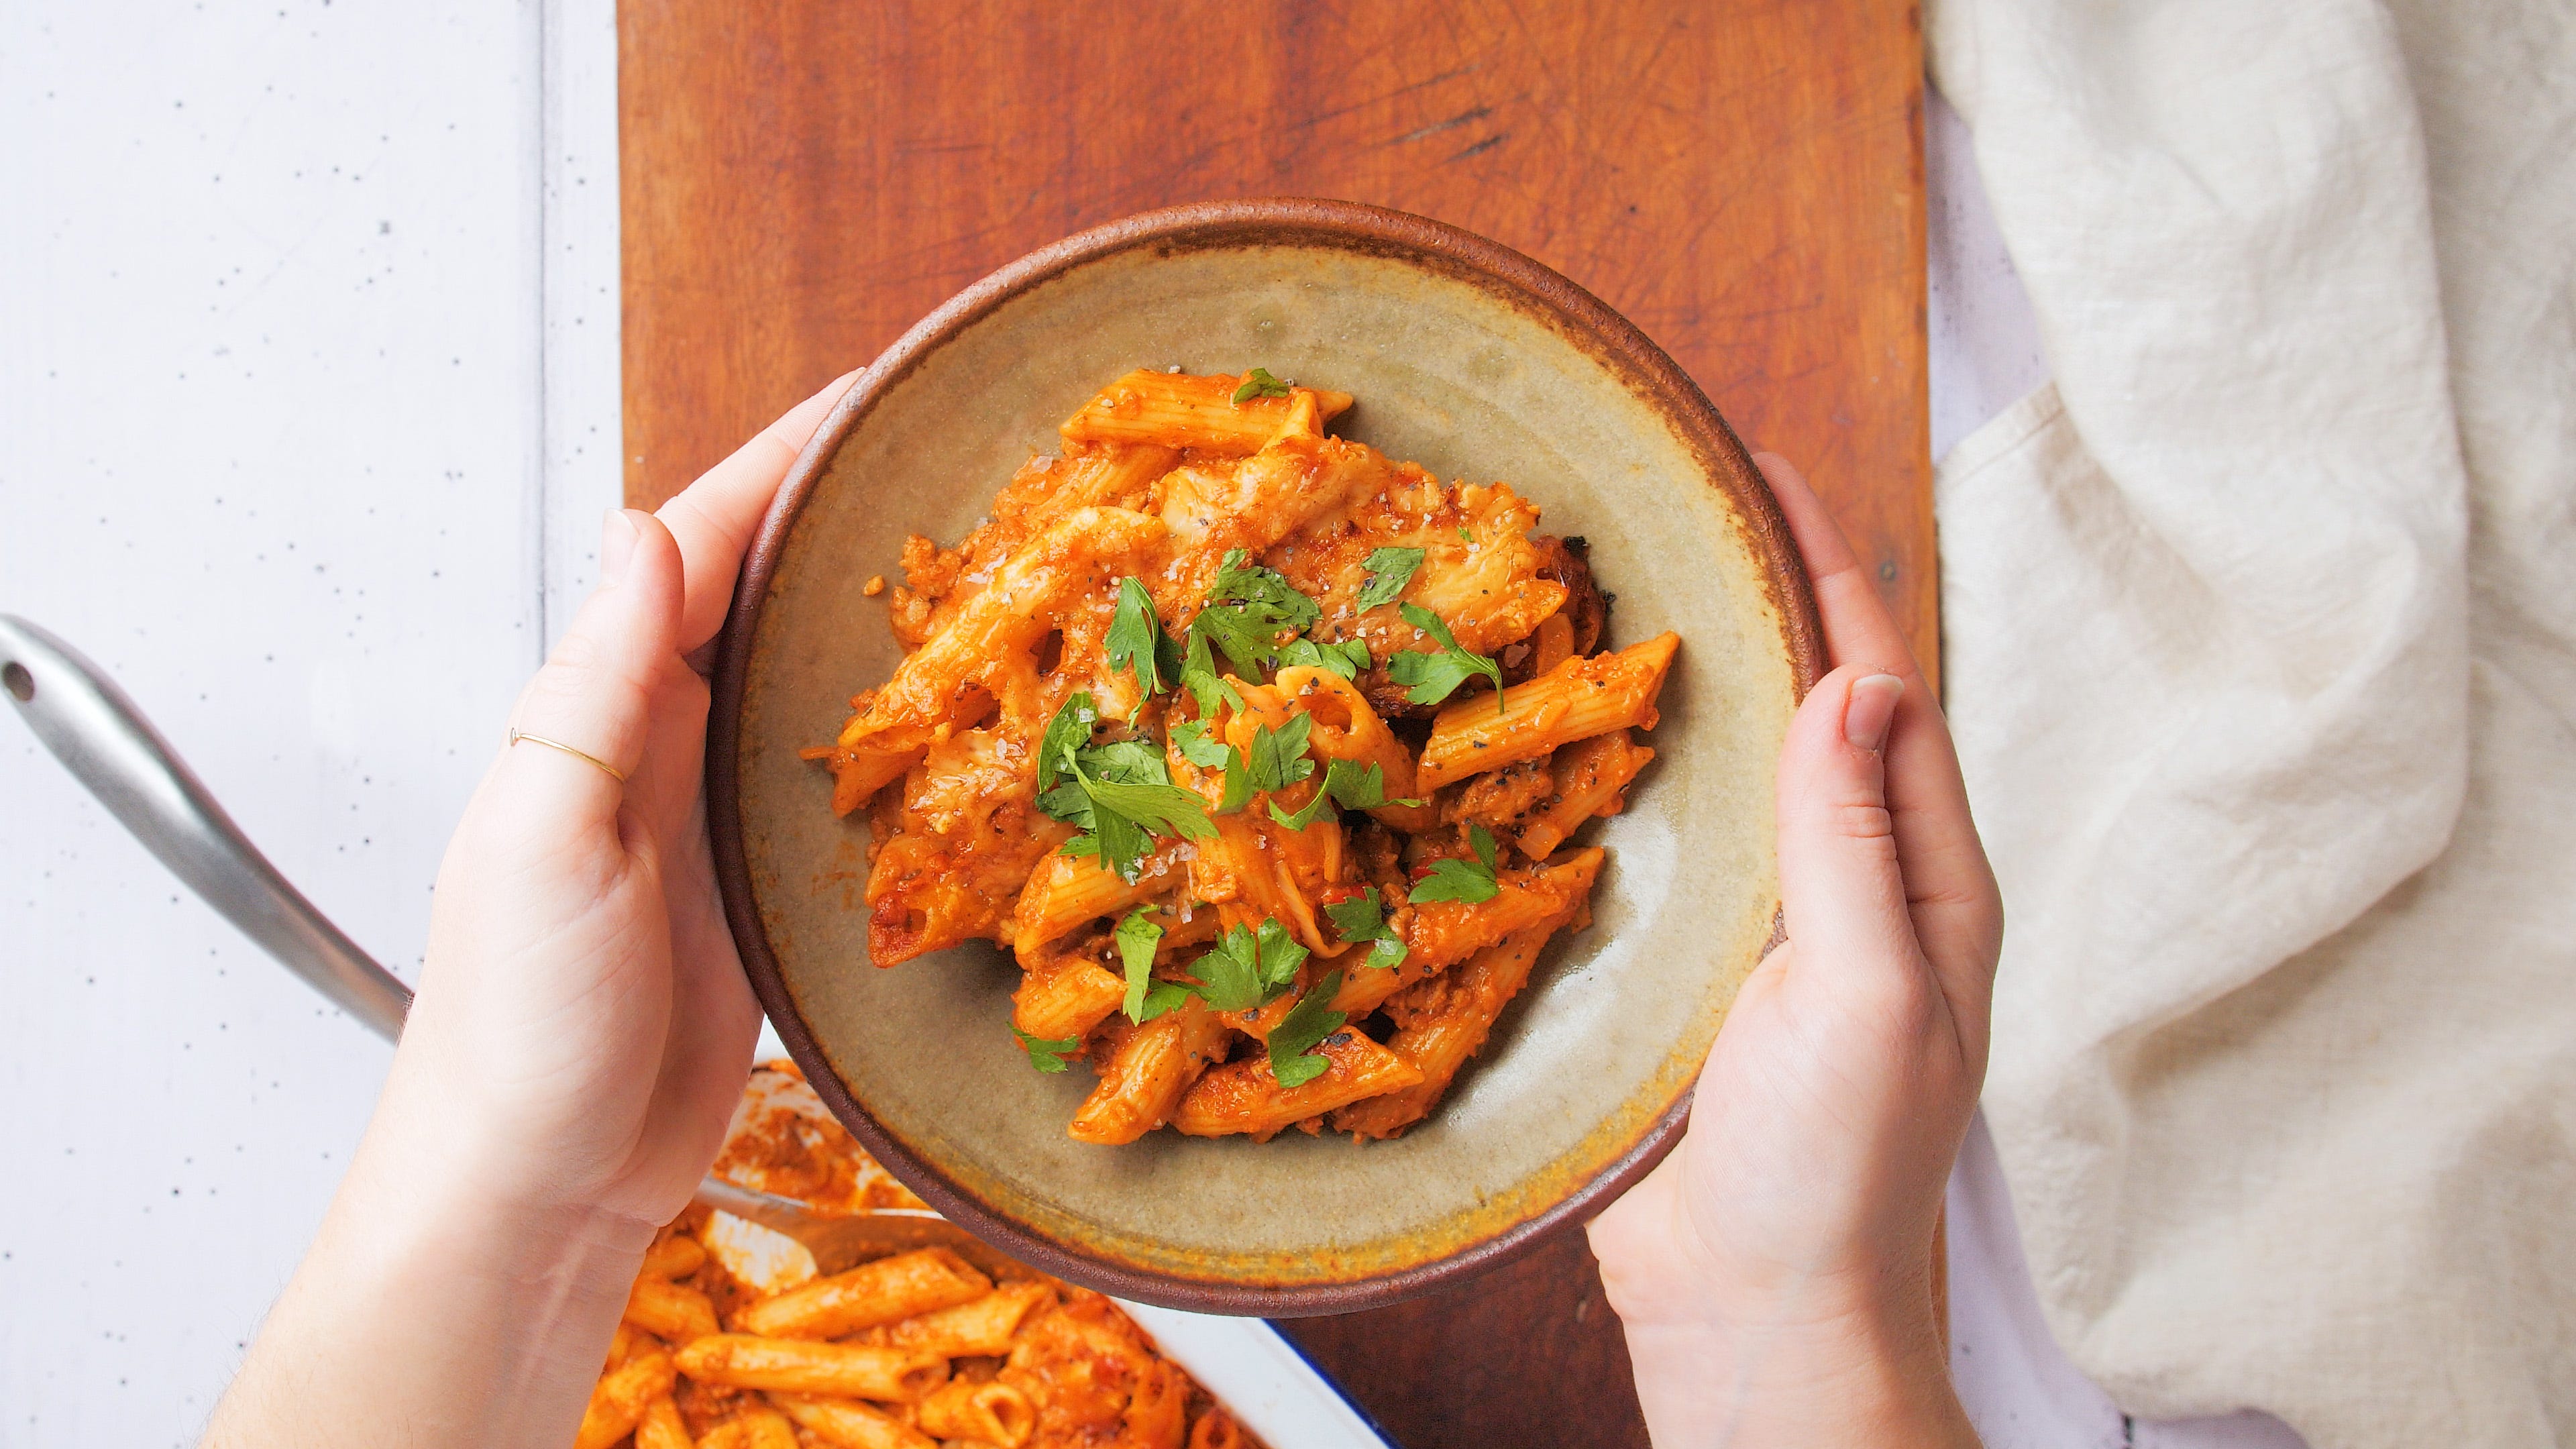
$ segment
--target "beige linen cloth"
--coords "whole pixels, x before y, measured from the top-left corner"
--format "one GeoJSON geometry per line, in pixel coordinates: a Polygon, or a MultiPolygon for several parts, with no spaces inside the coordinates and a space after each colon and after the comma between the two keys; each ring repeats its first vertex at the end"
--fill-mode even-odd
{"type": "Polygon", "coordinates": [[[2267,1409],[2320,1447],[2541,1445],[2576,1438],[2576,514],[2576,4],[2566,0],[2187,0],[2157,4],[1936,0],[1929,20],[1936,81],[1968,120],[2000,229],[2031,296],[2056,381],[1962,443],[1938,471],[1949,704],[2009,913],[1987,1108],[2050,1324],[2076,1361],[2133,1414],[2163,1417],[2267,1409]]]}

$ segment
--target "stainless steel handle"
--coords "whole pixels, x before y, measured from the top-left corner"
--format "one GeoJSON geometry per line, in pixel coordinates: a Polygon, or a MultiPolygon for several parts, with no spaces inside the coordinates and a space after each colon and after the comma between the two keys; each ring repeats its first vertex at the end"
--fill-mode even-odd
{"type": "Polygon", "coordinates": [[[43,744],[168,868],[236,927],[356,1019],[390,1040],[398,1035],[413,993],[331,923],[264,858],[118,687],[68,644],[27,620],[0,614],[0,685],[43,744]]]}
{"type": "MultiPolygon", "coordinates": [[[[0,613],[0,689],[47,747],[166,867],[241,931],[355,1018],[389,1040],[398,1036],[413,996],[410,989],[366,954],[290,884],[246,838],[131,701],[106,675],[58,637],[23,619],[0,613]]],[[[711,1175],[697,1189],[697,1200],[832,1250],[824,1234],[830,1223],[794,1200],[737,1186],[711,1175]]]]}

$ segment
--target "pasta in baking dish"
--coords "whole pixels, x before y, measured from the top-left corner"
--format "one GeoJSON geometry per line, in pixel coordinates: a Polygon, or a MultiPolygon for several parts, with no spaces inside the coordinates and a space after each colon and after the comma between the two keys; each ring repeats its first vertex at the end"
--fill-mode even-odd
{"type": "MultiPolygon", "coordinates": [[[[576,1449],[1066,1449],[1263,1449],[1259,1441],[1110,1300],[1007,1259],[976,1264],[939,1245],[883,1256],[826,1276],[795,1241],[724,1213],[693,1207],[658,1233],[638,1273],[574,1442],[576,1449]]],[[[825,1216],[860,1215],[886,1207],[920,1207],[829,1115],[790,1063],[755,1069],[716,1173],[742,1185],[794,1197],[825,1216]]]]}
{"type": "Polygon", "coordinates": [[[1611,597],[1593,584],[1582,540],[1537,535],[1538,509],[1506,486],[1452,483],[1325,430],[1351,396],[1280,381],[1259,367],[1240,377],[1130,372],[1062,424],[1063,453],[1030,460],[958,548],[908,539],[890,620],[908,655],[887,681],[859,696],[835,744],[808,752],[835,772],[834,810],[870,812],[869,946],[880,968],[977,938],[1010,948],[1024,972],[1010,1026],[1038,1071],[1086,1057],[1098,1081],[1069,1128],[1083,1142],[1126,1143],[1166,1124],[1186,1134],[1271,1136],[1287,1126],[1390,1138],[1427,1115],[1486,1037],[1554,932],[1583,928],[1604,852],[1574,841],[1585,819],[1615,813],[1652,750],[1640,744],[1679,642],[1673,633],[1601,651],[1611,597]]]}

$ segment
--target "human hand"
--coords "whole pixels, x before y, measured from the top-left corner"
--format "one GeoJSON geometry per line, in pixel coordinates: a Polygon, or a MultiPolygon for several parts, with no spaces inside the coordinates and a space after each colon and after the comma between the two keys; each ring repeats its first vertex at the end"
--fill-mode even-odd
{"type": "Polygon", "coordinates": [[[471,1175],[493,1200],[595,1209],[649,1227],[676,1215],[713,1158],[747,1072],[761,1019],[721,912],[709,850],[702,785],[709,685],[690,659],[721,627],[742,555],[789,467],[848,378],[801,404],[653,514],[624,509],[605,518],[600,582],[512,710],[514,729],[575,747],[626,773],[626,780],[562,750],[524,740],[504,749],[471,800],[441,866],[420,993],[407,1023],[387,1110],[407,1108],[415,1091],[436,1100],[449,1164],[471,1175]]]}
{"type": "Polygon", "coordinates": [[[741,557],[791,464],[851,379],[845,376],[786,415],[654,514],[626,509],[606,519],[599,585],[513,708],[512,726],[597,758],[523,740],[499,754],[469,804],[440,869],[422,980],[377,1111],[315,1244],[265,1326],[208,1431],[208,1445],[352,1444],[461,1445],[569,1443],[645,1246],[685,1205],[715,1155],[748,1073],[760,1019],[716,895],[701,786],[709,688],[691,661],[722,625],[741,557]]]}
{"type": "Polygon", "coordinates": [[[2002,913],[1941,712],[1894,623],[1830,514],[1784,459],[1759,455],[1812,578],[1833,669],[1807,694],[1788,731],[1778,769],[1779,854],[1786,938],[1745,981],[1699,1078],[1689,1130],[1671,1156],[1590,1226],[1609,1301],[1623,1319],[1647,1420],[1658,1444],[1974,1444],[1951,1387],[1930,1291],[1936,1215],[1982,1084],[2002,913]]]}

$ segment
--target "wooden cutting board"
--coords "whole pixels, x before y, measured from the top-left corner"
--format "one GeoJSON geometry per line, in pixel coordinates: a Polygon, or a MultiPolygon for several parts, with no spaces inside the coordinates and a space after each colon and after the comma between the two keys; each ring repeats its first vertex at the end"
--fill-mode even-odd
{"type": "MultiPolygon", "coordinates": [[[[1914,5],[1651,0],[1403,0],[1106,6],[934,0],[744,4],[737,0],[626,0],[620,15],[626,480],[630,503],[654,506],[799,398],[870,358],[950,294],[1032,248],[1109,218],[1184,200],[1261,195],[1344,197],[1420,213],[1502,240],[1566,274],[1636,321],[1699,380],[1747,442],[1797,460],[1842,518],[1929,670],[1937,664],[1935,561],[1928,458],[1920,38],[1914,5]]],[[[1429,1301],[1287,1326],[1406,1446],[1645,1445],[1620,1336],[1581,1236],[1570,1233],[1518,1263],[1429,1301]]]]}

